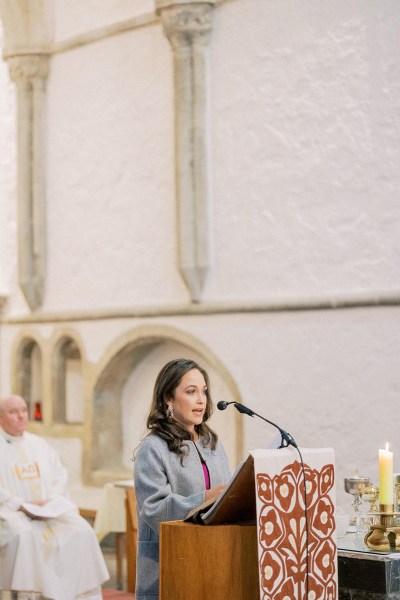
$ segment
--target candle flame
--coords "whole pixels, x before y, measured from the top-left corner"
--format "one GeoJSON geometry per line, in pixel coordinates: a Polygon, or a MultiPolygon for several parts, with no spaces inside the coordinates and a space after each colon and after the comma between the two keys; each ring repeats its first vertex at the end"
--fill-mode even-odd
{"type": "Polygon", "coordinates": [[[386,442],[386,446],[385,447],[386,451],[389,451],[389,442],[386,442]]]}

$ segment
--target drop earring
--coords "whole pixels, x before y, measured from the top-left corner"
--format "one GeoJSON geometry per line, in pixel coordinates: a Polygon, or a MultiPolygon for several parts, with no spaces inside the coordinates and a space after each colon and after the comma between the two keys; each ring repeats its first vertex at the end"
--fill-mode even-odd
{"type": "Polygon", "coordinates": [[[167,420],[172,421],[174,416],[173,409],[171,405],[168,405],[166,411],[167,420]]]}

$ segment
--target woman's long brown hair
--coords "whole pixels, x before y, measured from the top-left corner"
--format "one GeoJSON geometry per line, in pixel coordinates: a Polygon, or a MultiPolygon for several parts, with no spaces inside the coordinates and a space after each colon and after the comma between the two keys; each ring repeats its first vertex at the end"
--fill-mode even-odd
{"type": "Polygon", "coordinates": [[[206,395],[207,399],[205,411],[202,423],[194,426],[196,433],[201,437],[203,447],[210,446],[211,450],[215,449],[218,438],[217,434],[206,424],[213,411],[213,405],[211,397],[209,376],[205,370],[192,360],[180,358],[169,362],[162,368],[157,377],[154,388],[152,404],[147,420],[147,427],[153,435],[157,435],[166,441],[170,451],[178,454],[181,458],[181,463],[188,450],[185,440],[192,440],[192,434],[176,421],[168,418],[166,401],[174,397],[176,390],[186,372],[196,368],[203,376],[207,387],[206,395]]]}

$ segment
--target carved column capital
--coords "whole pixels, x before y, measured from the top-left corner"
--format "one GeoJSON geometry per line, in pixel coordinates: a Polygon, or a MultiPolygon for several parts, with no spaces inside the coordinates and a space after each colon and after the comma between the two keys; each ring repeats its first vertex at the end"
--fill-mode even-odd
{"type": "Polygon", "coordinates": [[[9,65],[10,77],[17,84],[22,82],[24,83],[31,82],[36,79],[41,79],[45,80],[47,78],[49,71],[49,56],[46,54],[25,54],[27,55],[15,56],[7,58],[7,61],[9,65]]]}
{"type": "Polygon", "coordinates": [[[159,10],[165,33],[174,49],[178,49],[183,47],[192,46],[196,44],[205,46],[209,43],[212,27],[213,5],[208,2],[193,2],[189,3],[168,5],[159,10]]]}

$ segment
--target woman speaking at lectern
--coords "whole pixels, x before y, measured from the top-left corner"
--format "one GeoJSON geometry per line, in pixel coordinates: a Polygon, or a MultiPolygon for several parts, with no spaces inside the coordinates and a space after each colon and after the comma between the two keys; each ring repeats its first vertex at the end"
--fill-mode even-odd
{"type": "Polygon", "coordinates": [[[169,362],[161,370],[156,379],[151,407],[147,421],[148,434],[137,449],[135,457],[134,477],[138,519],[138,536],[136,600],[159,600],[159,528],[161,522],[184,519],[191,510],[206,501],[215,499],[223,490],[230,477],[228,462],[224,449],[216,434],[207,424],[213,409],[210,391],[209,378],[205,370],[192,360],[178,359],[169,362]]]}

